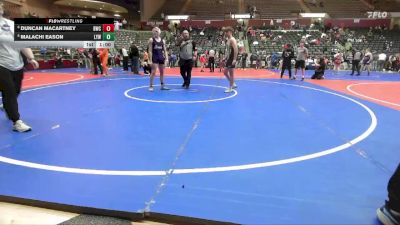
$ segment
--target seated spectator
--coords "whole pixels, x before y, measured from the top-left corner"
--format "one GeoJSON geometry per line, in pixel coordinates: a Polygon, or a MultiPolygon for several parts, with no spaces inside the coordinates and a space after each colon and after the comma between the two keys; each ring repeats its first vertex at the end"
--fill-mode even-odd
{"type": "Polygon", "coordinates": [[[144,74],[146,75],[150,75],[151,71],[151,68],[149,64],[148,65],[148,61],[144,61],[146,62],[143,62],[142,66],[144,70],[144,74]]]}
{"type": "Polygon", "coordinates": [[[172,51],[170,58],[170,68],[174,68],[177,61],[177,55],[173,52],[172,51]]]}
{"type": "Polygon", "coordinates": [[[40,54],[42,55],[44,61],[45,59],[46,61],[46,57],[47,49],[44,47],[42,47],[40,50],[40,54]]]}
{"type": "Polygon", "coordinates": [[[62,55],[57,53],[55,56],[55,62],[56,60],[54,67],[55,68],[62,68],[63,66],[63,61],[62,57],[63,57],[62,55]]]}
{"type": "Polygon", "coordinates": [[[256,69],[260,69],[261,67],[261,56],[258,56],[257,54],[256,63],[256,69]]]}
{"type": "Polygon", "coordinates": [[[84,62],[82,58],[82,57],[79,56],[78,61],[77,59],[78,68],[85,68],[84,62]]]}

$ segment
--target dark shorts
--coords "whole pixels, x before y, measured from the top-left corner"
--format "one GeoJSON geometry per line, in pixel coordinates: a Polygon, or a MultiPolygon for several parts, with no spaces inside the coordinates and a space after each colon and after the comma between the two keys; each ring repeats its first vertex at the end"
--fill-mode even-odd
{"type": "Polygon", "coordinates": [[[194,62],[192,59],[187,60],[181,59],[179,61],[179,66],[182,67],[193,66],[194,62]]]}
{"type": "Polygon", "coordinates": [[[225,68],[231,69],[235,68],[236,65],[231,64],[233,63],[233,60],[228,60],[225,65],[225,68]]]}
{"type": "Polygon", "coordinates": [[[165,63],[165,59],[164,58],[154,57],[152,61],[154,63],[152,64],[157,64],[164,65],[165,63]]]}
{"type": "Polygon", "coordinates": [[[295,68],[297,69],[300,68],[304,69],[305,67],[305,60],[297,60],[295,64],[295,68]]]}

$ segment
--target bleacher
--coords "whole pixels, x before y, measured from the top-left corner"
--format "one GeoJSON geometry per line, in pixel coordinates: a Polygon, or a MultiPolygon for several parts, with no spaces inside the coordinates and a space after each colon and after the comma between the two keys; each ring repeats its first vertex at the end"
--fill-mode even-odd
{"type": "MultiPolygon", "coordinates": [[[[244,0],[245,7],[240,7],[240,1],[236,0],[193,0],[189,1],[185,0],[168,0],[152,18],[158,20],[162,19],[160,14],[169,15],[190,15],[192,19],[198,20],[221,19],[227,18],[230,14],[243,13],[249,13],[248,6],[256,6],[257,12],[256,11],[257,18],[266,19],[297,18],[299,13],[308,11],[317,13],[326,12],[332,18],[363,18],[367,17],[366,12],[373,10],[374,7],[365,0],[337,0],[333,1],[321,0],[316,0],[316,5],[312,4],[313,0],[302,0],[304,4],[297,0],[244,0]],[[321,1],[323,7],[321,7],[321,1]]],[[[375,10],[388,11],[400,11],[400,2],[392,0],[382,0],[374,2],[375,10]]]]}
{"type": "MultiPolygon", "coordinates": [[[[384,52],[388,54],[397,54],[400,50],[400,41],[398,38],[400,35],[400,31],[386,31],[376,32],[372,35],[368,37],[368,29],[352,30],[355,35],[351,38],[355,41],[351,43],[353,49],[364,50],[368,48],[372,53],[377,54],[384,52]],[[388,50],[387,47],[391,42],[392,44],[388,50]],[[359,41],[363,37],[363,41],[359,41]]],[[[263,42],[258,34],[256,37],[249,37],[250,51],[251,53],[265,56],[266,55],[282,52],[282,46],[289,43],[293,46],[297,46],[300,41],[306,35],[308,35],[307,41],[320,38],[322,33],[319,31],[309,31],[305,34],[301,31],[274,31],[272,36],[281,38],[278,38],[274,41],[267,39],[263,42]],[[253,45],[253,41],[257,41],[258,45],[253,45]]],[[[333,42],[322,42],[318,45],[310,44],[308,46],[310,56],[315,57],[324,56],[330,58],[334,50],[343,50],[346,40],[344,42],[336,44],[333,42]]]]}
{"type": "Polygon", "coordinates": [[[380,52],[384,51],[386,52],[386,47],[388,43],[392,42],[392,46],[390,47],[390,51],[387,51],[391,54],[396,54],[400,52],[400,41],[398,37],[400,36],[400,32],[398,31],[382,31],[382,33],[381,34],[377,33],[370,37],[367,36],[368,30],[363,29],[359,29],[361,30],[356,30],[356,32],[358,36],[363,35],[366,37],[366,41],[353,43],[353,47],[359,49],[364,49],[368,48],[372,50],[372,52],[380,52]]]}
{"type": "Polygon", "coordinates": [[[229,15],[230,13],[235,14],[239,13],[239,8],[238,1],[232,0],[224,0],[222,5],[218,0],[205,0],[201,1],[191,1],[191,4],[189,4],[187,9],[184,13],[188,14],[189,15],[193,15],[193,18],[197,20],[207,20],[211,18],[216,19],[224,19],[225,15],[229,15]]]}
{"type": "Polygon", "coordinates": [[[133,42],[138,46],[139,50],[145,50],[147,47],[148,40],[152,37],[152,32],[150,31],[141,31],[121,30],[117,30],[116,33],[115,44],[115,48],[120,49],[124,47],[127,49],[129,49],[131,43],[133,42]]]}
{"type": "Polygon", "coordinates": [[[177,15],[179,14],[190,15],[192,19],[200,20],[219,19],[224,19],[227,14],[239,12],[239,5],[237,0],[225,0],[221,1],[217,0],[197,0],[193,1],[181,0],[167,0],[158,12],[153,15],[153,19],[162,19],[160,14],[169,15],[177,15]]]}
{"type": "MultiPolygon", "coordinates": [[[[281,37],[274,41],[272,41],[267,39],[264,43],[259,36],[255,37],[249,37],[250,49],[251,53],[265,55],[270,55],[274,53],[282,52],[282,46],[289,43],[293,46],[297,46],[300,41],[305,35],[302,31],[290,31],[286,32],[282,31],[274,31],[273,33],[274,37],[281,37]],[[254,40],[258,42],[258,45],[253,45],[254,40]]],[[[328,56],[333,48],[335,48],[334,44],[328,43],[317,45],[309,45],[309,54],[313,56],[328,56]]],[[[321,31],[311,31],[306,34],[309,35],[308,40],[312,40],[321,37],[321,31]]]]}
{"type": "MultiPolygon", "coordinates": [[[[203,36],[199,34],[201,30],[196,29],[192,32],[191,37],[193,41],[197,44],[197,47],[199,54],[203,54],[212,49],[216,52],[225,52],[225,47],[222,43],[223,38],[220,34],[220,29],[214,28],[207,28],[203,30],[204,34],[203,36]]],[[[172,50],[176,53],[178,53],[180,49],[176,46],[174,41],[171,41],[170,46],[172,50]]],[[[239,40],[238,35],[236,32],[235,37],[238,41],[239,40]]]]}
{"type": "Polygon", "coordinates": [[[257,6],[256,7],[257,11],[257,15],[259,15],[259,18],[263,19],[267,19],[290,18],[297,18],[299,13],[303,11],[301,7],[301,6],[297,0],[271,0],[267,2],[268,1],[262,0],[247,0],[245,4],[257,6]]]}
{"type": "Polygon", "coordinates": [[[327,13],[330,17],[335,18],[363,18],[367,17],[366,12],[371,10],[368,5],[361,0],[343,0],[327,1],[323,1],[323,7],[320,7],[321,0],[318,0],[316,6],[312,5],[310,0],[306,0],[305,2],[309,9],[313,12],[318,13],[323,12],[327,13]]]}
{"type": "Polygon", "coordinates": [[[166,1],[164,5],[162,6],[158,12],[153,15],[152,19],[157,20],[162,20],[161,15],[163,13],[166,15],[179,15],[186,1],[187,0],[168,0],[170,1],[166,1]]]}
{"type": "Polygon", "coordinates": [[[369,0],[370,3],[374,6],[374,10],[379,11],[396,12],[400,12],[400,2],[396,0],[369,0]]]}

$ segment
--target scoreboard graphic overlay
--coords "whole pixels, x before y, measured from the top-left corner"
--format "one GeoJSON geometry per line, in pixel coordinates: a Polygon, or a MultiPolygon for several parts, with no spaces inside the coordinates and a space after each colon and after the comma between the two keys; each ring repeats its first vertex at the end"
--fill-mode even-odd
{"type": "Polygon", "coordinates": [[[14,26],[14,39],[17,44],[24,47],[65,47],[88,48],[114,48],[115,34],[114,23],[114,19],[110,18],[16,18],[14,26]]]}

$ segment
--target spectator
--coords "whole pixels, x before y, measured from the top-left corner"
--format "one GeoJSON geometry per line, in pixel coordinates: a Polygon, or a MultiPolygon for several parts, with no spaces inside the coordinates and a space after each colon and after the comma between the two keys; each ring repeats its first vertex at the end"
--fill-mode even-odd
{"type": "Polygon", "coordinates": [[[333,65],[334,63],[334,70],[336,74],[339,70],[340,72],[340,67],[343,61],[343,57],[341,53],[339,52],[337,52],[334,56],[333,65]]]}
{"type": "Polygon", "coordinates": [[[208,63],[210,70],[210,72],[214,72],[215,64],[215,52],[212,48],[210,51],[209,49],[208,59],[208,63]]]}
{"type": "Polygon", "coordinates": [[[123,58],[123,69],[124,71],[128,71],[128,65],[129,55],[127,50],[125,50],[127,49],[123,47],[121,50],[121,54],[123,58]]]}
{"type": "Polygon", "coordinates": [[[103,68],[102,68],[99,56],[99,52],[95,49],[92,49],[91,52],[93,64],[94,71],[94,75],[98,75],[98,68],[100,68],[100,73],[103,74],[103,68]]]}
{"type": "Polygon", "coordinates": [[[399,57],[398,57],[394,55],[395,56],[392,56],[390,65],[391,69],[391,71],[399,71],[399,57]]]}
{"type": "Polygon", "coordinates": [[[383,52],[380,55],[379,53],[378,60],[378,71],[383,71],[384,67],[384,65],[387,59],[387,55],[383,52]]]}
{"type": "Polygon", "coordinates": [[[324,72],[326,68],[326,59],[323,57],[321,57],[315,65],[315,70],[314,75],[310,78],[313,79],[317,79],[319,80],[324,79],[324,72]]]}
{"type": "Polygon", "coordinates": [[[373,52],[372,55],[373,55],[372,66],[372,70],[374,71],[378,71],[378,65],[377,67],[379,57],[377,53],[378,52],[373,52]]]}
{"type": "Polygon", "coordinates": [[[172,68],[174,68],[177,60],[177,56],[172,50],[171,52],[170,59],[170,63],[169,67],[172,68]]]}
{"type": "Polygon", "coordinates": [[[131,61],[131,72],[134,74],[139,74],[139,66],[140,62],[139,57],[140,57],[139,52],[139,50],[137,46],[133,43],[132,43],[130,47],[130,50],[129,57],[131,61]]]}
{"type": "Polygon", "coordinates": [[[271,57],[271,64],[272,68],[277,68],[278,66],[279,61],[279,57],[277,53],[274,52],[271,57]]]}
{"type": "Polygon", "coordinates": [[[116,54],[114,60],[116,65],[119,67],[121,66],[121,55],[120,54],[116,54]]]}
{"type": "Polygon", "coordinates": [[[46,59],[47,48],[43,47],[41,48],[40,49],[40,54],[42,55],[43,59],[43,60],[47,60],[46,59]]]}
{"type": "Polygon", "coordinates": [[[94,73],[93,62],[91,57],[92,57],[88,50],[85,49],[82,54],[84,59],[84,62],[86,69],[90,69],[90,73],[92,74],[94,73]]]}
{"type": "Polygon", "coordinates": [[[148,62],[149,60],[149,56],[147,51],[144,51],[143,54],[143,60],[144,62],[148,62]]]}
{"type": "Polygon", "coordinates": [[[246,68],[246,64],[248,55],[245,51],[242,53],[241,62],[242,60],[242,69],[244,70],[246,68]]]}
{"type": "Polygon", "coordinates": [[[115,65],[115,59],[114,54],[110,51],[108,55],[108,63],[110,67],[114,67],[115,65]]]}
{"type": "Polygon", "coordinates": [[[261,68],[261,56],[260,55],[256,55],[256,70],[261,68]]]}
{"type": "Polygon", "coordinates": [[[199,72],[204,72],[204,68],[206,68],[206,58],[205,54],[202,54],[200,57],[201,71],[199,72]]]}
{"type": "Polygon", "coordinates": [[[61,53],[60,52],[56,52],[55,59],[55,63],[54,68],[62,68],[63,66],[63,57],[61,53]]]}

